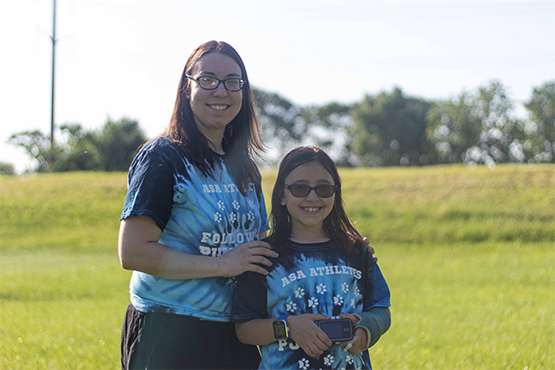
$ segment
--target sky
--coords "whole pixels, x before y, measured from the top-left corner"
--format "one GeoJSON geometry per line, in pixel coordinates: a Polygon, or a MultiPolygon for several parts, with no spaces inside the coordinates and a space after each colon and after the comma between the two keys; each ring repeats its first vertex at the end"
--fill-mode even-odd
{"type": "MultiPolygon", "coordinates": [[[[57,0],[56,47],[55,124],[79,123],[88,129],[101,128],[108,118],[117,120],[125,116],[136,119],[148,138],[155,137],[167,127],[172,111],[178,84],[185,62],[194,48],[209,40],[227,41],[238,51],[246,65],[251,85],[268,92],[277,93],[297,105],[320,105],[332,102],[353,103],[362,100],[365,94],[373,95],[400,87],[406,95],[429,99],[451,99],[466,91],[473,91],[495,79],[503,83],[516,105],[515,114],[524,115],[521,104],[529,99],[534,88],[555,79],[555,1],[479,0],[342,0],[57,0]]],[[[3,49],[0,60],[0,162],[12,163],[19,173],[34,166],[23,150],[5,142],[12,134],[27,130],[38,130],[50,135],[53,0],[0,0],[0,32],[3,49]]]]}

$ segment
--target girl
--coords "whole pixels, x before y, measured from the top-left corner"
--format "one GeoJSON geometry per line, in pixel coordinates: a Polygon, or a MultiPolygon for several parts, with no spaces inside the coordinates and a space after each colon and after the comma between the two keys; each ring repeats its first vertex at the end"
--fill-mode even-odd
{"type": "Polygon", "coordinates": [[[273,232],[267,240],[279,256],[271,259],[272,265],[263,267],[269,271],[267,275],[247,272],[238,277],[233,313],[236,323],[237,336],[242,343],[260,345],[262,357],[259,369],[372,369],[367,348],[374,344],[390,326],[390,293],[386,282],[374,260],[368,252],[361,236],[352,225],[343,207],[340,178],[333,162],[325,152],[315,147],[300,147],[289,152],[281,162],[272,198],[271,220],[273,232]],[[354,325],[354,335],[352,340],[334,344],[315,322],[334,317],[349,319],[354,325]]]}

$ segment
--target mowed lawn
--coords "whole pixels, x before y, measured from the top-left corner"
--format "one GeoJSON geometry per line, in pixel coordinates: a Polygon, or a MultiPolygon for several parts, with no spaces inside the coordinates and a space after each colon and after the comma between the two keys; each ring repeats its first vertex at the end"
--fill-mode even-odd
{"type": "MultiPolygon", "coordinates": [[[[507,165],[489,169],[485,167],[445,166],[419,168],[341,169],[345,202],[350,215],[363,235],[368,236],[377,251],[378,261],[392,292],[393,326],[369,352],[375,369],[555,369],[555,165],[507,165]]],[[[126,188],[126,173],[66,173],[18,177],[0,177],[0,369],[118,369],[120,332],[128,297],[129,272],[121,269],[117,255],[117,230],[126,188]]],[[[276,173],[265,171],[263,175],[267,206],[276,173]]]]}

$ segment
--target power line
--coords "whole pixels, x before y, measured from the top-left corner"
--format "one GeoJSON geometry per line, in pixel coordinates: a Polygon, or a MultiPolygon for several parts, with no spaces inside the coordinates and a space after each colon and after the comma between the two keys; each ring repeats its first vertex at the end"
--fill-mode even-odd
{"type": "Polygon", "coordinates": [[[51,80],[52,78],[51,85],[51,123],[50,150],[52,151],[54,149],[55,141],[54,136],[55,124],[54,119],[55,97],[55,48],[57,40],[56,37],[56,0],[53,0],[53,28],[52,35],[50,36],[52,43],[52,59],[51,80]]]}

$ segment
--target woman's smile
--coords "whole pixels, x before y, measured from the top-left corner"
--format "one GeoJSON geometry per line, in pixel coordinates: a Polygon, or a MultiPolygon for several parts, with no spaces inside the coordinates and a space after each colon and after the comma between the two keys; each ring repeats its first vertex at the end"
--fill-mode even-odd
{"type": "Polygon", "coordinates": [[[209,104],[208,107],[214,110],[219,111],[224,111],[230,107],[230,105],[224,104],[209,104]]]}

